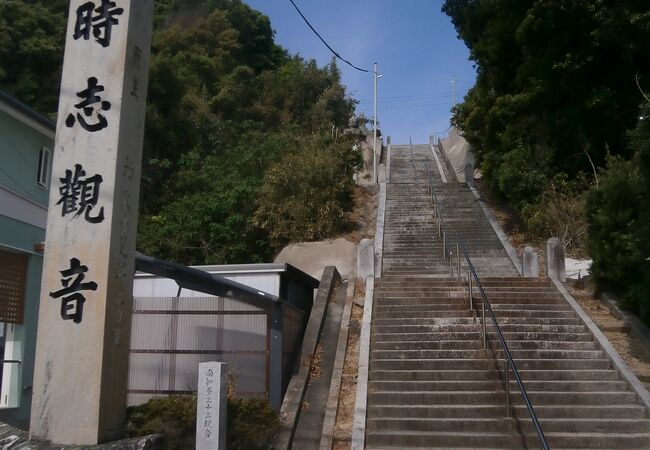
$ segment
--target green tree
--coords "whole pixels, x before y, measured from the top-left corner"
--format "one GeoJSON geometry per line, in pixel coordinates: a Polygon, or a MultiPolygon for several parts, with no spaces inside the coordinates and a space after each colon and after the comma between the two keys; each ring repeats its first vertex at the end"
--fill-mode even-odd
{"type": "Polygon", "coordinates": [[[625,133],[635,124],[638,113],[638,93],[634,75],[650,75],[650,49],[646,44],[650,36],[650,13],[645,2],[637,0],[605,1],[561,0],[447,0],[442,8],[451,18],[460,36],[470,49],[470,57],[477,64],[477,83],[455,111],[454,121],[477,151],[480,164],[492,187],[520,208],[537,200],[551,183],[555,173],[565,173],[570,177],[593,172],[591,162],[597,166],[604,165],[606,152],[629,156],[625,133]],[[514,168],[525,172],[519,175],[511,174],[514,168]]]}
{"type": "MultiPolygon", "coordinates": [[[[275,43],[269,18],[238,0],[157,0],[155,4],[154,30],[151,57],[144,144],[138,249],[152,255],[190,264],[261,261],[270,257],[281,239],[270,243],[268,237],[279,232],[272,227],[262,227],[254,221],[254,216],[269,188],[270,178],[264,174],[282,158],[310,161],[303,169],[315,171],[341,169],[329,178],[345,187],[319,192],[319,198],[339,213],[337,220],[325,226],[330,217],[306,220],[322,220],[318,233],[302,233],[302,237],[323,237],[340,231],[350,204],[348,196],[352,176],[350,151],[326,139],[333,127],[344,127],[353,110],[354,101],[347,96],[334,60],[329,66],[320,67],[313,61],[290,55],[275,43]]],[[[8,0],[0,4],[0,85],[45,112],[55,113],[64,40],[67,1],[8,0]]],[[[295,181],[299,190],[311,189],[307,184],[318,180],[318,173],[305,173],[295,181]]],[[[293,221],[278,222],[276,226],[299,228],[304,217],[295,217],[293,221]]],[[[277,196],[274,201],[281,203],[286,199],[277,196]]]]}
{"type": "Polygon", "coordinates": [[[592,190],[588,198],[587,207],[587,218],[589,225],[588,249],[593,258],[592,273],[599,289],[610,289],[622,296],[627,306],[641,317],[646,323],[650,324],[650,299],[647,294],[650,288],[650,167],[648,160],[650,154],[650,103],[642,105],[642,114],[637,126],[630,134],[630,147],[636,151],[632,160],[626,160],[621,157],[609,157],[606,168],[599,180],[599,187],[592,190]]]}
{"type": "Polygon", "coordinates": [[[46,114],[55,112],[57,108],[66,23],[61,1],[36,3],[19,0],[3,0],[0,4],[0,88],[8,91],[37,110],[46,114]]]}

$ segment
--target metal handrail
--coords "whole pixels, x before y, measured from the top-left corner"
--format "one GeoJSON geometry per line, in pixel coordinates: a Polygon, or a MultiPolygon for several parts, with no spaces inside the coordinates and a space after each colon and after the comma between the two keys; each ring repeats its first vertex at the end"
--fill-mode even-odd
{"type": "Polygon", "coordinates": [[[412,139],[409,135],[409,139],[411,154],[411,160],[415,177],[416,183],[420,183],[419,182],[418,172],[415,164],[414,155],[414,151],[412,141],[412,139]]]}
{"type": "MultiPolygon", "coordinates": [[[[494,324],[497,336],[503,348],[505,360],[506,415],[510,418],[509,367],[512,371],[516,382],[520,390],[521,394],[538,436],[541,445],[544,450],[550,449],[538,419],[523,383],[511,353],[503,335],[491,305],[465,246],[464,241],[454,229],[454,234],[456,238],[457,275],[460,279],[460,254],[461,251],[468,266],[468,276],[470,308],[473,309],[473,296],[472,277],[482,297],[482,316],[483,348],[487,350],[487,336],[485,316],[486,304],[489,313],[494,324]]],[[[440,202],[429,170],[427,165],[427,175],[430,192],[433,204],[435,217],[439,225],[438,229],[443,238],[443,249],[444,257],[447,257],[447,236],[448,232],[442,212],[442,206],[440,202]]],[[[450,262],[453,253],[449,252],[450,262]]]]}

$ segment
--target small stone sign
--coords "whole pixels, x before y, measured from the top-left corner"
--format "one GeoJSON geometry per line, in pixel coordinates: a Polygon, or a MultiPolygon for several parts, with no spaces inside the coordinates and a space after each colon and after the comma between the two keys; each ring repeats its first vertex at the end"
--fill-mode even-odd
{"type": "Polygon", "coordinates": [[[226,431],[228,364],[217,362],[199,363],[196,434],[196,450],[224,450],[226,446],[226,431]]]}

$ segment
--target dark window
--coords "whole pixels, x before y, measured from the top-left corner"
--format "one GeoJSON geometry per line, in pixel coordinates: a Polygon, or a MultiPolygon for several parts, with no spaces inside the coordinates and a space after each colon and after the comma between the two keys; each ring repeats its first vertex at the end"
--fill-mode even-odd
{"type": "Polygon", "coordinates": [[[23,324],[23,318],[28,255],[0,250],[0,322],[19,324],[23,324]]]}
{"type": "Polygon", "coordinates": [[[48,178],[49,172],[50,154],[50,150],[45,147],[40,147],[39,159],[37,177],[37,183],[43,187],[47,187],[48,178]]]}

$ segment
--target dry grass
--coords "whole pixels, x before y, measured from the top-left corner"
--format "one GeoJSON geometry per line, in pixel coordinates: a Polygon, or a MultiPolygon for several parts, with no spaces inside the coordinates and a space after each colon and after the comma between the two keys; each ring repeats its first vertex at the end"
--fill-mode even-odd
{"type": "Polygon", "coordinates": [[[365,238],[373,238],[375,233],[378,196],[376,189],[357,186],[353,190],[354,202],[354,206],[353,211],[349,214],[350,229],[345,235],[340,236],[352,242],[358,243],[365,238]]]}
{"type": "Polygon", "coordinates": [[[647,388],[650,389],[650,352],[636,335],[632,333],[626,323],[612,314],[608,307],[599,300],[593,297],[588,290],[579,288],[572,286],[567,286],[572,295],[585,311],[591,317],[605,335],[617,351],[647,388]]]}
{"type": "Polygon", "coordinates": [[[318,344],[313,355],[311,359],[310,371],[309,380],[318,379],[322,374],[322,370],[320,366],[322,359],[322,345],[318,344]]]}
{"type": "Polygon", "coordinates": [[[363,309],[360,305],[363,301],[365,294],[365,288],[361,282],[357,281],[350,319],[347,347],[342,376],[336,420],[333,441],[333,449],[336,450],[350,449],[356,392],[358,370],[359,348],[359,342],[363,309]]]}

